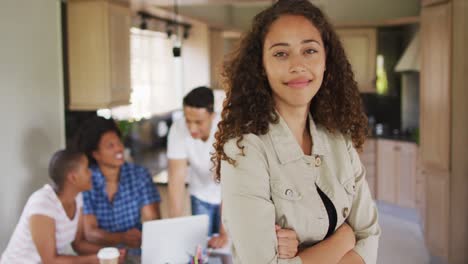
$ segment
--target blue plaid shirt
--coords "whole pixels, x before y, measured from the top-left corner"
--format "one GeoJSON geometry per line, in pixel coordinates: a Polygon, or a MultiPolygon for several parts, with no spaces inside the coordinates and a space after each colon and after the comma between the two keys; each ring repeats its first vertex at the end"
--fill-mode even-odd
{"type": "Polygon", "coordinates": [[[115,195],[112,202],[109,201],[105,188],[105,179],[98,166],[91,166],[93,188],[83,193],[83,211],[85,215],[91,214],[96,216],[99,228],[109,232],[124,232],[133,228],[138,228],[140,231],[142,227],[141,220],[141,208],[149,204],[160,201],[160,197],[158,192],[147,169],[137,165],[126,163],[121,166],[118,190],[115,195]]]}

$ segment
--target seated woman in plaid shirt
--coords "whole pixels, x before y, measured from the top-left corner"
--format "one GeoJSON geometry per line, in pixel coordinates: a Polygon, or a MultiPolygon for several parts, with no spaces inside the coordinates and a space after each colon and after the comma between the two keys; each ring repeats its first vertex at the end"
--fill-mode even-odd
{"type": "Polygon", "coordinates": [[[124,246],[133,250],[128,251],[129,255],[140,255],[142,221],[154,220],[159,218],[159,208],[160,196],[147,169],[137,165],[124,162],[124,147],[120,139],[120,132],[113,120],[109,120],[99,117],[95,117],[84,123],[77,136],[75,144],[77,148],[88,156],[92,173],[92,180],[93,188],[89,191],[83,193],[84,207],[84,227],[87,240],[108,246],[124,246]]]}

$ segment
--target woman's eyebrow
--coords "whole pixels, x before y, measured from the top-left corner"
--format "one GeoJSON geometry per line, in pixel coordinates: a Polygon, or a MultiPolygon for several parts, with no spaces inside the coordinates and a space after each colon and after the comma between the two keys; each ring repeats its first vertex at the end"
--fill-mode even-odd
{"type": "MultiPolygon", "coordinates": [[[[305,44],[313,42],[316,43],[321,46],[321,43],[319,41],[312,39],[306,39],[301,42],[301,44],[305,44]]],[[[278,42],[280,43],[276,43],[272,45],[269,49],[271,49],[278,46],[286,46],[286,47],[290,46],[290,44],[282,42],[278,42]]]]}

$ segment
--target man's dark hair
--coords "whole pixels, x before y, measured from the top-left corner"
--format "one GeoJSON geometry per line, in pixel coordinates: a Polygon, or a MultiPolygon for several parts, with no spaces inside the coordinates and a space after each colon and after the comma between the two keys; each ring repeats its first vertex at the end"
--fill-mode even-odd
{"type": "Polygon", "coordinates": [[[74,170],[78,168],[80,161],[84,156],[84,153],[77,151],[69,149],[64,149],[58,151],[54,153],[49,163],[49,176],[54,183],[58,191],[64,190],[63,189],[67,174],[74,170]]]}
{"type": "Polygon", "coordinates": [[[186,95],[183,100],[183,104],[184,108],[185,106],[197,108],[206,108],[209,113],[212,113],[214,110],[214,97],[212,89],[209,88],[204,86],[199,87],[195,88],[186,95]]]}
{"type": "Polygon", "coordinates": [[[74,149],[78,151],[83,152],[87,157],[91,165],[92,164],[97,164],[97,163],[92,154],[92,153],[98,149],[99,143],[101,139],[102,135],[108,132],[115,132],[121,138],[121,133],[117,125],[113,119],[106,119],[102,117],[97,116],[86,120],[80,128],[75,137],[74,142],[74,149]]]}

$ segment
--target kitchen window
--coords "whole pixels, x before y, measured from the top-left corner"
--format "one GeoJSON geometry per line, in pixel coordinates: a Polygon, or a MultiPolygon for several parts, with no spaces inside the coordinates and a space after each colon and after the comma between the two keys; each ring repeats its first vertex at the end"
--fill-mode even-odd
{"type": "Polygon", "coordinates": [[[148,118],[154,115],[168,112],[182,107],[183,90],[182,85],[182,64],[181,57],[174,58],[172,53],[173,43],[171,39],[168,39],[165,33],[146,30],[141,30],[137,28],[131,28],[131,79],[132,89],[130,105],[117,107],[110,109],[111,115],[118,120],[129,119],[138,120],[144,118],[148,118]]]}

